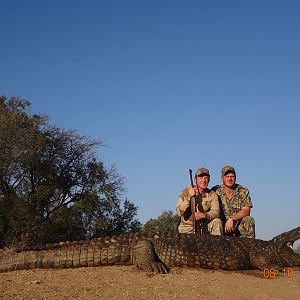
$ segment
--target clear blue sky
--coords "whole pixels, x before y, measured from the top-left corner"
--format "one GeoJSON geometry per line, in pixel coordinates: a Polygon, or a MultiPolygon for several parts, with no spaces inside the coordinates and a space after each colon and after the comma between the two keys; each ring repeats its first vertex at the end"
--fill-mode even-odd
{"type": "Polygon", "coordinates": [[[107,147],[99,149],[98,154],[108,166],[115,163],[120,174],[125,177],[126,196],[139,207],[138,218],[143,223],[167,210],[174,211],[180,190],[189,183],[188,170],[202,166],[211,169],[211,186],[220,183],[220,169],[228,163],[236,168],[239,183],[249,188],[254,205],[252,213],[256,220],[258,238],[268,239],[277,234],[300,225],[299,171],[300,55],[300,2],[295,0],[245,1],[178,1],[174,0],[98,1],[94,0],[70,1],[59,0],[43,1],[0,0],[0,38],[0,94],[10,97],[15,96],[31,100],[33,111],[48,114],[52,123],[104,141],[107,147]]]}

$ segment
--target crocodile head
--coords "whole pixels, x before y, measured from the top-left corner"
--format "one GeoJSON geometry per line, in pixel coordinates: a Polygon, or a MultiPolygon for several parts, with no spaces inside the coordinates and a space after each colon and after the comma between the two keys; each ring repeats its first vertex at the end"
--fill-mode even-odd
{"type": "Polygon", "coordinates": [[[293,246],[294,242],[300,239],[300,227],[291,230],[274,237],[271,241],[275,243],[284,259],[292,266],[300,266],[300,255],[294,252],[293,248],[292,250],[292,244],[293,246]]]}

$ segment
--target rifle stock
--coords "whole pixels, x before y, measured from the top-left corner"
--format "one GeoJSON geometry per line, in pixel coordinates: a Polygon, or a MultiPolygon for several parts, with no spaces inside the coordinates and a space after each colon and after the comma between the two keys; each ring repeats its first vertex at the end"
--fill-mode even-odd
{"type": "MultiPolygon", "coordinates": [[[[199,211],[204,212],[202,204],[202,197],[200,193],[198,191],[198,195],[191,198],[191,204],[190,202],[193,219],[193,225],[194,233],[200,233],[200,234],[204,233],[204,226],[203,222],[195,219],[195,213],[198,206],[199,211]]],[[[189,169],[189,174],[192,187],[194,188],[194,184],[193,180],[192,171],[193,170],[189,169]]]]}
{"type": "MultiPolygon", "coordinates": [[[[190,206],[191,204],[191,208],[193,219],[193,231],[195,234],[197,230],[197,226],[195,217],[196,205],[195,201],[195,197],[194,196],[189,200],[191,201],[190,206]]],[[[192,171],[193,170],[189,169],[189,173],[191,185],[194,189],[194,184],[193,180],[192,171]]]]}

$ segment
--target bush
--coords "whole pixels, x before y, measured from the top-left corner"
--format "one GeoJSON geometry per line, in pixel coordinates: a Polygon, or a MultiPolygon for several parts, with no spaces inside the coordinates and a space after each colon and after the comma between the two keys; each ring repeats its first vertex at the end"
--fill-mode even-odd
{"type": "Polygon", "coordinates": [[[176,215],[174,215],[172,211],[165,211],[156,219],[151,219],[145,223],[143,227],[143,231],[147,233],[168,232],[173,233],[177,233],[179,229],[177,229],[180,222],[180,218],[176,215]]]}

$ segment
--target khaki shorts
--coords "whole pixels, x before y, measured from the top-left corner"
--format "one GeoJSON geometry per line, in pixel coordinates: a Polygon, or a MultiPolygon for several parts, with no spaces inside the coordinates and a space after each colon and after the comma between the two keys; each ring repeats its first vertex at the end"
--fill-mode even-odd
{"type": "Polygon", "coordinates": [[[178,227],[178,232],[181,233],[190,234],[194,233],[193,226],[194,225],[184,224],[180,224],[178,227]]]}

